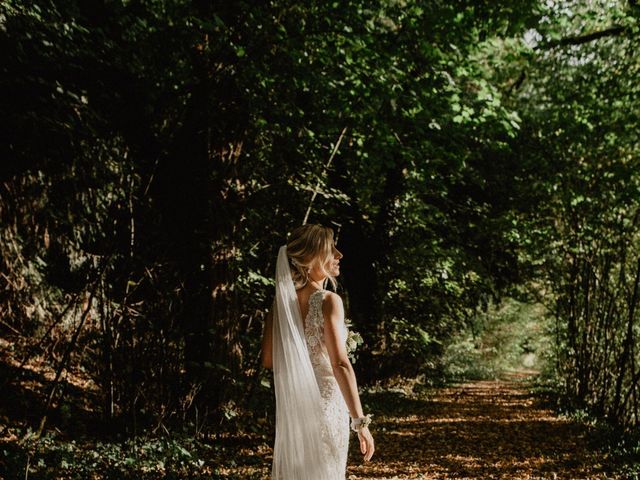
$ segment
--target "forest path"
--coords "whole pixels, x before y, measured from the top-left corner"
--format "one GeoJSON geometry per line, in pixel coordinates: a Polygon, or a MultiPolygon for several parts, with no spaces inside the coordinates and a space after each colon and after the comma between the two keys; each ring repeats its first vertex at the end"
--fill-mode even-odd
{"type": "Polygon", "coordinates": [[[348,479],[552,479],[603,479],[621,478],[606,473],[604,456],[589,446],[587,427],[559,417],[528,390],[524,381],[530,372],[514,372],[494,381],[474,381],[435,390],[429,400],[413,399],[396,392],[383,392],[371,394],[372,404],[383,406],[384,412],[375,416],[372,431],[376,441],[376,452],[371,462],[364,464],[353,436],[350,448],[348,479]]]}

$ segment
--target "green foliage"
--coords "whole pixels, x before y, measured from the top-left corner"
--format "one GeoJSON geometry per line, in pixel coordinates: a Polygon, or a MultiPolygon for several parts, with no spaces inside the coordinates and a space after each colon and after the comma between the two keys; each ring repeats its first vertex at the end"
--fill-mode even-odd
{"type": "Polygon", "coordinates": [[[552,359],[553,352],[549,350],[552,340],[549,320],[542,305],[523,303],[508,297],[499,305],[490,305],[486,312],[479,312],[472,321],[470,326],[462,330],[449,341],[445,348],[441,361],[445,377],[455,380],[474,379],[490,379],[497,378],[505,371],[521,370],[538,371],[545,369],[552,359]]]}
{"type": "MultiPolygon", "coordinates": [[[[8,46],[8,72],[0,87],[16,100],[2,120],[11,139],[3,195],[24,200],[3,207],[3,237],[17,246],[5,259],[10,297],[4,307],[19,312],[14,325],[29,318],[38,329],[49,312],[63,312],[64,324],[84,310],[80,297],[94,291],[89,317],[100,319],[101,328],[88,327],[78,339],[93,354],[71,359],[83,364],[106,396],[104,415],[122,420],[131,433],[162,420],[196,417],[196,411],[213,412],[211,421],[235,422],[228,402],[248,403],[261,378],[257,361],[262,319],[271,302],[274,259],[284,233],[302,221],[313,191],[318,192],[310,221],[340,224],[346,262],[352,262],[343,283],[356,328],[363,336],[361,357],[365,364],[380,352],[380,369],[363,374],[365,380],[401,372],[413,373],[439,354],[439,345],[459,328],[477,304],[506,284],[516,259],[510,251],[514,239],[506,203],[509,174],[485,162],[508,151],[506,141],[518,131],[519,114],[503,102],[504,91],[485,62],[508,44],[516,51],[516,39],[535,18],[534,2],[520,2],[517,11],[496,5],[377,2],[349,2],[339,8],[323,1],[294,6],[280,2],[220,6],[176,1],[112,2],[95,11],[80,1],[54,5],[44,0],[27,5],[3,3],[3,36],[8,46]],[[36,264],[43,278],[30,279],[23,290],[11,287],[36,264]],[[43,312],[37,320],[28,313],[37,301],[43,312]],[[325,167],[334,147],[337,151],[331,167],[325,167]]],[[[68,340],[71,329],[59,329],[56,336],[68,340]]]]}
{"type": "Polygon", "coordinates": [[[358,349],[359,378],[365,383],[399,375],[489,376],[522,363],[522,355],[535,352],[555,383],[579,404],[627,425],[638,424],[638,320],[634,289],[639,234],[638,7],[626,2],[409,2],[394,0],[336,2],[187,2],[172,0],[94,4],[40,0],[30,3],[6,1],[0,5],[0,35],[7,59],[0,85],[7,99],[0,125],[11,141],[3,143],[0,176],[0,304],[4,334],[23,343],[25,358],[37,351],[62,372],[82,368],[99,395],[90,399],[103,418],[131,436],[159,424],[209,430],[235,427],[249,410],[263,420],[272,405],[267,374],[258,365],[262,320],[271,304],[276,253],[286,233],[305,219],[335,226],[344,257],[340,291],[363,344],[358,349]],[[533,294],[533,307],[507,299],[519,289],[533,294]],[[556,315],[553,323],[537,309],[540,302],[556,315]],[[552,351],[537,343],[552,336],[552,351]]]}
{"type": "Polygon", "coordinates": [[[535,69],[514,100],[521,104],[524,128],[520,140],[527,148],[519,155],[530,171],[527,177],[531,187],[525,197],[529,199],[531,208],[523,211],[526,215],[524,237],[529,247],[522,257],[538,280],[533,288],[556,315],[554,331],[554,373],[548,376],[564,393],[575,408],[603,416],[620,425],[637,425],[638,390],[637,363],[640,359],[634,346],[638,324],[636,309],[638,298],[633,294],[638,270],[638,236],[639,146],[637,129],[629,127],[638,123],[638,85],[636,79],[640,66],[635,52],[638,45],[638,10],[624,2],[576,4],[570,10],[559,4],[547,4],[546,18],[538,28],[537,47],[543,52],[532,58],[535,69]]]}
{"type": "Polygon", "coordinates": [[[192,436],[165,439],[161,438],[147,440],[139,439],[127,440],[123,442],[101,441],[66,440],[53,433],[35,439],[30,432],[23,432],[24,435],[19,443],[0,453],[3,457],[2,464],[6,472],[21,472],[29,465],[29,478],[42,479],[64,478],[75,479],[82,479],[90,477],[100,472],[101,478],[109,479],[160,478],[183,478],[187,476],[207,474],[215,478],[224,478],[217,473],[219,465],[216,463],[223,454],[223,447],[198,441],[192,436]]]}

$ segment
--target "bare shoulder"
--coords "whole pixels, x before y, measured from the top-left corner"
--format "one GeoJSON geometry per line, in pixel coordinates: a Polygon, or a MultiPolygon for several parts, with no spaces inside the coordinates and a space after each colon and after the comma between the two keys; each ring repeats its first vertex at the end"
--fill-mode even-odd
{"type": "Polygon", "coordinates": [[[322,307],[323,314],[327,317],[332,317],[337,315],[341,315],[343,311],[343,302],[341,296],[334,292],[327,291],[325,295],[323,300],[322,307]]]}

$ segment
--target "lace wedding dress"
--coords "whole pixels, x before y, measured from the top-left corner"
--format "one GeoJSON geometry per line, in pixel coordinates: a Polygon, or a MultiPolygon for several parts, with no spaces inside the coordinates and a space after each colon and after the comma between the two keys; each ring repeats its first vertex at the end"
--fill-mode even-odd
{"type": "MultiPolygon", "coordinates": [[[[331,478],[337,480],[344,480],[346,475],[346,466],[350,431],[348,409],[333,373],[330,360],[324,340],[324,319],[322,311],[322,306],[325,290],[318,290],[310,295],[309,302],[309,310],[304,323],[304,333],[313,369],[322,399],[321,408],[322,412],[322,445],[325,450],[324,454],[331,472],[331,478]]],[[[347,329],[343,322],[341,334],[342,341],[346,343],[347,335],[347,329]]]]}

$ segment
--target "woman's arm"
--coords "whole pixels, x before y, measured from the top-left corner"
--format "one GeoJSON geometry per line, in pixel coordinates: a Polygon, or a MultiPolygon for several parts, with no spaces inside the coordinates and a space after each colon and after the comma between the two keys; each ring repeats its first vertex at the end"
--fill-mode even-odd
{"type": "MultiPolygon", "coordinates": [[[[329,292],[322,306],[324,321],[324,339],[330,359],[334,375],[344,398],[352,418],[360,418],[364,415],[358,391],[355,373],[348,357],[345,344],[340,334],[344,321],[344,310],[341,297],[333,292],[329,292]]],[[[369,460],[374,453],[374,444],[373,439],[367,427],[358,430],[361,450],[365,456],[365,460],[369,460]]]]}
{"type": "Polygon", "coordinates": [[[355,373],[347,354],[346,347],[340,334],[344,320],[344,311],[341,297],[330,291],[322,305],[323,315],[325,320],[324,325],[324,339],[332,366],[333,372],[341,390],[350,413],[351,417],[357,418],[363,416],[363,412],[358,392],[355,373]]]}
{"type": "Polygon", "coordinates": [[[261,352],[262,366],[265,368],[272,368],[272,359],[273,337],[273,307],[268,313],[265,320],[264,331],[263,329],[262,348],[261,352]]]}

